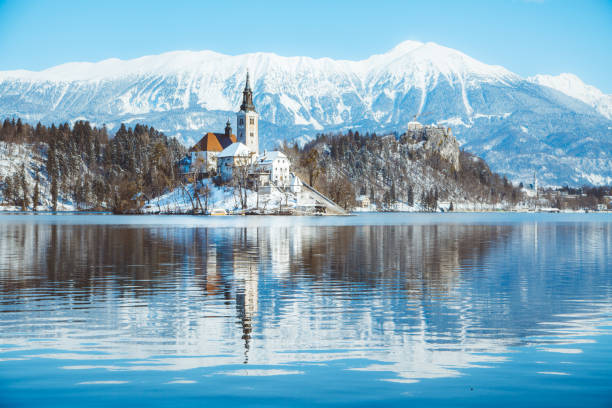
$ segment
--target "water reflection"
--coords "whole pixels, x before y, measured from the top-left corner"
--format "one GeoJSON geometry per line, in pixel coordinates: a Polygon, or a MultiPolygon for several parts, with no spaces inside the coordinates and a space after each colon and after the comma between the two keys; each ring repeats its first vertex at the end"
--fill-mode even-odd
{"type": "MultiPolygon", "coordinates": [[[[379,372],[379,379],[409,383],[426,378],[459,376],[465,368],[498,364],[508,359],[508,348],[530,344],[547,353],[577,353],[600,332],[601,321],[610,317],[612,278],[608,264],[612,251],[612,223],[530,223],[475,224],[357,225],[338,226],[275,225],[217,228],[173,226],[90,225],[21,223],[0,223],[0,297],[1,351],[23,358],[48,358],[72,361],[62,366],[63,370],[154,371],[175,371],[222,366],[214,375],[304,375],[302,365],[351,359],[346,369],[379,372]]],[[[189,379],[167,380],[187,384],[189,379]]]]}

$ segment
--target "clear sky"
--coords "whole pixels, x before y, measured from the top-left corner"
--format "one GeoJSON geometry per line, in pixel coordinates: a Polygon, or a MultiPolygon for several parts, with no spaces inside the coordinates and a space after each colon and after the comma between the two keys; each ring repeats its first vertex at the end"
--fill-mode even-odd
{"type": "Polygon", "coordinates": [[[38,70],[70,61],[96,61],[112,57],[125,59],[175,50],[211,50],[228,54],[264,51],[287,56],[300,55],[341,59],[361,59],[373,54],[385,52],[403,40],[432,41],[461,51],[485,63],[501,65],[521,75],[573,73],[607,93],[612,93],[612,0],[545,0],[433,1],[337,0],[265,1],[219,0],[215,1],[97,0],[0,0],[0,70],[23,69],[38,70]]]}

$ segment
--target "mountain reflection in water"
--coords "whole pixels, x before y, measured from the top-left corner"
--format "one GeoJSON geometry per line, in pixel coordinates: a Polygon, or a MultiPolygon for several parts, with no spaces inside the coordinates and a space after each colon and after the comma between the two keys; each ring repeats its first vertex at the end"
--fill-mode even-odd
{"type": "MultiPolygon", "coordinates": [[[[191,369],[210,368],[212,376],[242,375],[259,376],[303,375],[306,366],[347,360],[345,370],[375,372],[380,380],[409,383],[429,378],[458,377],[468,368],[498,366],[510,360],[512,348],[525,346],[556,353],[581,353],[581,347],[603,333],[602,323],[610,319],[612,284],[612,222],[569,223],[506,222],[496,225],[459,223],[404,225],[295,225],[282,221],[278,225],[210,227],[193,226],[48,223],[0,223],[0,326],[0,371],[4,352],[22,359],[62,359],[61,370],[100,370],[115,373],[121,383],[121,372],[163,371],[188,375],[191,369]]],[[[167,381],[192,381],[168,376],[167,381]]]]}

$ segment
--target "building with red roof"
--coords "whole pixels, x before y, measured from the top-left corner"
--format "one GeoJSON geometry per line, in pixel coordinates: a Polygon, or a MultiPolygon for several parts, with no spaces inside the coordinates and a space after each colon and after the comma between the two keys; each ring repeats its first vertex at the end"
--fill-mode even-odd
{"type": "Polygon", "coordinates": [[[236,136],[232,132],[230,122],[228,121],[225,128],[225,133],[218,133],[208,132],[192,147],[189,150],[191,158],[191,172],[198,172],[207,173],[217,168],[217,155],[227,147],[236,142],[236,136]]]}

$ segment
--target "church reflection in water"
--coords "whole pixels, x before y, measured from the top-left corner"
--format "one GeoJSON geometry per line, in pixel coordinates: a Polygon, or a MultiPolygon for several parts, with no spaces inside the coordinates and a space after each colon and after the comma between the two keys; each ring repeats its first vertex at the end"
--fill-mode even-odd
{"type": "Polygon", "coordinates": [[[422,378],[459,375],[461,368],[504,361],[508,347],[535,341],[533,336],[542,335],[542,321],[557,335],[567,329],[565,343],[576,332],[589,333],[591,318],[602,311],[600,306],[565,300],[597,298],[597,290],[611,286],[610,277],[596,264],[607,259],[612,233],[609,226],[528,223],[500,225],[434,224],[389,226],[263,226],[223,228],[145,227],[110,225],[30,224],[1,224],[0,285],[4,329],[1,341],[29,350],[31,339],[40,338],[36,346],[82,353],[97,352],[97,359],[139,360],[156,357],[157,365],[125,364],[113,370],[171,370],[239,364],[277,365],[328,361],[343,358],[364,360],[353,369],[396,373],[390,381],[412,381],[422,378]],[[573,263],[589,258],[593,265],[587,281],[573,263]],[[568,255],[568,262],[562,265],[548,255],[552,251],[568,255]],[[591,316],[585,320],[575,319],[567,330],[569,315],[579,312],[591,316]],[[14,318],[17,313],[29,315],[28,324],[14,318]],[[556,273],[542,273],[544,267],[555,265],[556,273]]]}

